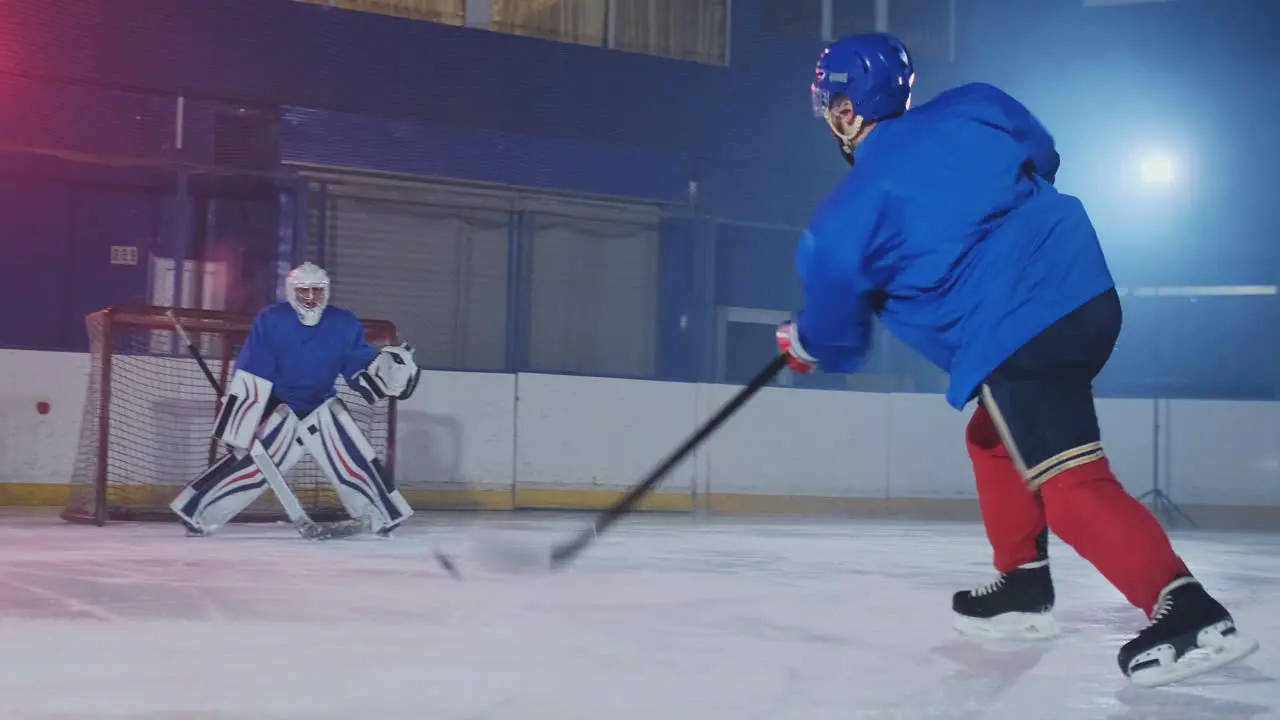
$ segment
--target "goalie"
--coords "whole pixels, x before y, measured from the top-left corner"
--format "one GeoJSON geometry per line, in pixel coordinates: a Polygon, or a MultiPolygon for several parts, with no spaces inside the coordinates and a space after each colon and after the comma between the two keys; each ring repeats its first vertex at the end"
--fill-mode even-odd
{"type": "Polygon", "coordinates": [[[255,318],[218,411],[212,436],[232,449],[184,489],[170,506],[192,535],[208,535],[231,520],[269,487],[265,471],[285,475],[308,452],[333,486],[348,515],[386,537],[413,512],[385,471],[374,449],[337,395],[335,379],[340,375],[371,404],[387,398],[407,399],[415,390],[420,377],[411,348],[404,344],[374,349],[365,338],[363,325],[351,311],[328,304],[330,279],[323,269],[309,262],[294,269],[286,280],[288,300],[263,309],[255,318]]]}

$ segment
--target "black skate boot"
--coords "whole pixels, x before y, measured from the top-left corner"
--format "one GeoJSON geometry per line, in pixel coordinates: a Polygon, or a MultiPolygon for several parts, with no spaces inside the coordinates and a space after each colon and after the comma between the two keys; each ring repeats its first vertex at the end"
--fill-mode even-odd
{"type": "Polygon", "coordinates": [[[963,634],[978,637],[1001,639],[1048,639],[1060,633],[1051,613],[1056,600],[1047,555],[1047,531],[1036,540],[1040,551],[1039,559],[1000,576],[988,585],[968,591],[957,592],[953,597],[954,627],[963,634]]]}
{"type": "Polygon", "coordinates": [[[1258,649],[1258,642],[1237,633],[1233,619],[1226,609],[1209,595],[1195,578],[1181,575],[1161,591],[1153,612],[1150,625],[1121,648],[1118,657],[1119,666],[1135,685],[1153,687],[1171,683],[1214,670],[1247,657],[1258,649]]]}

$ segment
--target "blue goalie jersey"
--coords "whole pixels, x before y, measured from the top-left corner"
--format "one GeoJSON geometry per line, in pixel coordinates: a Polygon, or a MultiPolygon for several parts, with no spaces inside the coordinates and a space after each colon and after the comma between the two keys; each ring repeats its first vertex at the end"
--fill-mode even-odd
{"type": "Polygon", "coordinates": [[[1097,237],[1081,201],[1054,188],[1059,161],[1052,137],[1024,106],[992,85],[972,84],[953,89],[900,116],[880,122],[856,149],[856,165],[812,219],[797,248],[797,267],[805,293],[805,305],[796,322],[802,346],[828,372],[855,372],[868,352],[872,316],[878,316],[887,329],[951,375],[947,401],[959,410],[969,401],[985,378],[1002,362],[1055,321],[1114,285],[1097,237]]]}
{"type": "Polygon", "coordinates": [[[267,380],[273,384],[272,394],[291,408],[298,417],[304,417],[336,394],[336,378],[341,375],[348,384],[375,359],[377,351],[367,342],[362,324],[352,312],[331,305],[326,308],[318,323],[312,327],[302,324],[294,310],[286,301],[264,308],[256,317],[236,362],[237,368],[267,380]]]}

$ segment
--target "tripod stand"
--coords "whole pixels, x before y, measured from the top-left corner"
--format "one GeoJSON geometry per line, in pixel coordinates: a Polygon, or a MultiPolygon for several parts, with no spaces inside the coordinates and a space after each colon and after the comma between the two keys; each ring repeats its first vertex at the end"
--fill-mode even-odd
{"type": "Polygon", "coordinates": [[[1159,398],[1154,398],[1153,403],[1153,465],[1152,488],[1136,497],[1137,501],[1149,504],[1154,515],[1168,526],[1179,516],[1194,528],[1196,524],[1189,516],[1160,486],[1160,437],[1159,398]]]}

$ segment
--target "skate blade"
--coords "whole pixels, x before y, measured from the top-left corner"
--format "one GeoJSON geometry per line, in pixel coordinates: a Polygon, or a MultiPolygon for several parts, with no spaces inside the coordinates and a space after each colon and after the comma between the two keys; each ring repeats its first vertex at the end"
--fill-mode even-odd
{"type": "Polygon", "coordinates": [[[1062,633],[1051,613],[1007,613],[988,619],[974,618],[955,613],[953,617],[953,627],[961,634],[972,638],[998,640],[1028,640],[1033,641],[1046,640],[1058,637],[1062,633]]]}
{"type": "MultiPolygon", "coordinates": [[[[1256,652],[1260,646],[1256,640],[1242,636],[1238,633],[1224,636],[1215,629],[1208,629],[1201,632],[1197,640],[1198,646],[1175,661],[1170,657],[1167,662],[1162,658],[1161,664],[1133,672],[1129,680],[1138,687],[1151,688],[1167,685],[1211,672],[1244,659],[1256,652]]],[[[1174,652],[1169,647],[1169,656],[1174,652]]]]}

